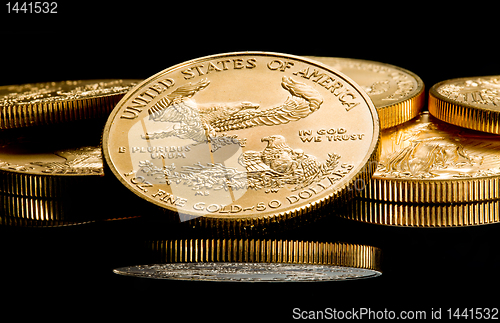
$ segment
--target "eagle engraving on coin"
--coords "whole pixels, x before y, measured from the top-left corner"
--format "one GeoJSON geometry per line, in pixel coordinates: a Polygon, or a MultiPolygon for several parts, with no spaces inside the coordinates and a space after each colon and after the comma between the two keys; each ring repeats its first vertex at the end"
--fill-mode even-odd
{"type": "Polygon", "coordinates": [[[500,78],[491,77],[493,78],[484,78],[468,79],[461,82],[457,82],[443,85],[437,88],[437,92],[448,98],[461,102],[497,106],[500,99],[500,78]]]}
{"type": "Polygon", "coordinates": [[[64,158],[66,161],[38,162],[32,162],[31,164],[44,167],[48,170],[61,170],[92,169],[102,171],[103,166],[101,148],[97,146],[84,146],[84,147],[55,151],[54,155],[64,158]]]}
{"type": "MultiPolygon", "coordinates": [[[[292,149],[286,142],[286,138],[278,134],[261,138],[261,142],[267,142],[267,146],[261,151],[246,151],[239,156],[238,161],[246,171],[241,171],[236,168],[226,166],[220,163],[208,163],[204,165],[199,162],[190,166],[182,166],[182,170],[177,171],[175,163],[161,168],[146,160],[139,162],[140,172],[145,173],[158,179],[165,178],[169,183],[173,182],[186,184],[194,190],[209,189],[218,190],[259,189],[266,189],[266,193],[276,192],[287,184],[296,186],[290,190],[294,191],[320,181],[329,176],[337,176],[337,180],[342,178],[351,169],[352,165],[344,164],[338,167],[340,155],[333,153],[328,153],[328,158],[324,163],[320,163],[316,157],[306,153],[301,149],[292,149]]],[[[334,181],[334,177],[329,180],[334,181]]]]}
{"type": "Polygon", "coordinates": [[[417,124],[405,129],[396,129],[390,135],[393,145],[393,152],[387,156],[382,158],[379,164],[378,173],[382,176],[394,176],[398,178],[433,178],[440,177],[445,173],[454,177],[475,176],[482,174],[476,170],[484,163],[484,156],[470,149],[477,146],[469,143],[474,136],[452,126],[435,122],[425,114],[419,119],[417,124]]]}
{"type": "Polygon", "coordinates": [[[141,137],[147,140],[167,138],[173,136],[183,139],[190,139],[198,143],[217,142],[218,133],[225,131],[243,129],[259,126],[272,126],[299,120],[308,116],[319,109],[323,101],[322,96],[312,87],[284,76],[281,83],[282,88],[288,91],[290,95],[285,102],[278,106],[259,111],[259,105],[251,102],[236,102],[217,104],[199,104],[190,98],[210,85],[210,81],[205,79],[195,83],[181,86],[165,97],[148,110],[151,120],[158,122],[170,122],[175,123],[173,129],[152,133],[147,133],[141,137]]]}

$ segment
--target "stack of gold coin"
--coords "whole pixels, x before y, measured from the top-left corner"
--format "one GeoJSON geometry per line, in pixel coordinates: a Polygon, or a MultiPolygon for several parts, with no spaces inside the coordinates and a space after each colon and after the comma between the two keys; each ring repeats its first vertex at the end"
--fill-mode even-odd
{"type": "Polygon", "coordinates": [[[26,226],[55,226],[77,224],[96,220],[100,216],[94,211],[97,199],[102,195],[103,177],[102,149],[100,143],[100,134],[103,122],[98,120],[107,115],[114,105],[137,80],[94,80],[90,81],[71,81],[5,86],[0,87],[0,126],[2,130],[0,142],[0,220],[2,224],[26,226]]]}
{"type": "MultiPolygon", "coordinates": [[[[79,135],[68,136],[59,128],[45,129],[44,133],[24,131],[21,135],[18,130],[4,135],[0,149],[0,172],[1,182],[0,193],[3,223],[43,225],[59,225],[70,224],[72,219],[82,218],[75,212],[85,210],[82,201],[95,199],[103,174],[101,151],[98,140],[91,141],[86,143],[79,135]],[[56,133],[52,132],[57,129],[56,133]]],[[[92,213],[87,210],[87,216],[92,213]]]]}
{"type": "Polygon", "coordinates": [[[372,179],[362,190],[362,198],[354,200],[346,212],[346,217],[372,223],[405,226],[430,227],[447,227],[485,224],[499,222],[500,176],[500,138],[498,134],[498,110],[499,86],[498,77],[477,77],[448,80],[439,83],[430,88],[429,103],[429,112],[423,112],[418,117],[399,126],[383,131],[381,137],[382,149],[379,166],[372,179]]]}

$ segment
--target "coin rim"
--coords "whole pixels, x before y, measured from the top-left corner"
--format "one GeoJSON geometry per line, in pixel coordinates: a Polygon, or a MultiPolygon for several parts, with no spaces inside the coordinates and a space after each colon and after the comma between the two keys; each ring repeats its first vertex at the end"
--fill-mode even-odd
{"type": "Polygon", "coordinates": [[[500,110],[496,110],[485,107],[479,107],[457,101],[446,97],[438,92],[437,89],[444,84],[449,83],[478,78],[483,78],[500,77],[500,75],[488,75],[484,76],[479,76],[463,77],[444,80],[437,83],[432,86],[429,91],[428,110],[432,115],[441,120],[455,125],[474,130],[496,134],[500,134],[500,110]]]}
{"type": "MultiPolygon", "coordinates": [[[[44,102],[12,104],[0,106],[0,128],[2,130],[53,124],[106,117],[108,114],[126,93],[114,93],[110,94],[100,94],[82,98],[44,102]]],[[[132,81],[140,83],[141,79],[94,79],[89,80],[73,80],[50,82],[31,83],[14,85],[4,85],[0,87],[19,86],[34,84],[40,84],[61,83],[71,81],[89,81],[93,82],[114,81],[132,81]]]]}
{"type": "Polygon", "coordinates": [[[104,161],[115,177],[129,190],[147,202],[152,203],[165,210],[172,212],[190,214],[190,212],[183,212],[171,210],[159,202],[141,194],[137,190],[133,190],[117,171],[108,148],[110,130],[116,116],[124,103],[132,96],[141,89],[143,85],[148,84],[174,70],[178,70],[185,66],[198,62],[231,56],[243,56],[256,55],[256,56],[289,58],[322,68],[339,77],[356,89],[366,103],[373,119],[373,136],[368,151],[360,163],[352,172],[352,178],[346,180],[342,186],[319,199],[315,199],[300,206],[291,207],[285,210],[258,216],[249,216],[230,218],[222,218],[194,215],[198,216],[190,221],[195,227],[224,229],[237,235],[245,234],[248,228],[252,229],[265,227],[271,223],[278,221],[286,221],[319,208],[335,199],[342,199],[353,196],[357,191],[351,187],[359,179],[368,182],[375,169],[373,161],[377,161],[380,154],[380,127],[378,113],[370,97],[351,78],[329,66],[322,63],[299,56],[288,54],[272,52],[246,51],[215,54],[193,59],[167,68],[155,74],[129,90],[112,111],[103,130],[102,140],[104,161]]]}
{"type": "MultiPolygon", "coordinates": [[[[372,200],[387,202],[420,203],[455,203],[474,202],[490,200],[500,198],[500,174],[493,176],[484,176],[473,178],[441,179],[431,179],[391,178],[379,176],[373,176],[361,193],[360,197],[372,200]]],[[[423,111],[419,115],[430,112],[423,111]]]]}
{"type": "Polygon", "coordinates": [[[361,222],[390,226],[403,227],[436,228],[475,226],[493,224],[500,222],[500,199],[462,203],[425,203],[421,204],[388,202],[356,198],[349,202],[340,216],[344,218],[361,222]]]}

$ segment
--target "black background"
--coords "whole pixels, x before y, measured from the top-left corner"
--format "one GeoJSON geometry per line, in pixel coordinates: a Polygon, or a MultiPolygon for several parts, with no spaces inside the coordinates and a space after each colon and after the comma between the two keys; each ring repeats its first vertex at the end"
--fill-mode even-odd
{"type": "MultiPolygon", "coordinates": [[[[0,8],[0,85],[78,79],[119,78],[146,78],[172,65],[190,59],[223,52],[251,50],[281,52],[299,55],[351,57],[385,62],[408,69],[421,77],[428,88],[438,81],[458,77],[500,74],[498,27],[490,15],[496,8],[436,8],[429,4],[396,3],[390,7],[357,3],[320,5],[311,3],[196,3],[121,2],[114,4],[89,1],[58,4],[57,14],[8,14],[4,2],[0,8]]],[[[152,229],[152,224],[139,220],[104,222],[64,228],[36,228],[0,227],[0,293],[3,298],[3,310],[14,309],[18,315],[60,316],[68,308],[79,315],[114,316],[133,311],[148,316],[156,312],[168,318],[187,319],[211,318],[227,320],[256,319],[292,319],[292,309],[319,310],[329,307],[344,310],[362,307],[395,310],[427,310],[451,307],[498,307],[498,296],[500,261],[499,225],[458,228],[433,229],[385,227],[329,217],[315,224],[279,234],[281,238],[362,243],[379,247],[384,251],[384,274],[378,278],[355,281],[323,283],[223,283],[159,281],[118,276],[111,272],[114,267],[126,264],[133,255],[133,246],[152,229]]],[[[80,203],[91,212],[110,212],[114,205],[128,205],[128,195],[110,200],[108,194],[103,194],[101,201],[81,199],[80,203]]]]}

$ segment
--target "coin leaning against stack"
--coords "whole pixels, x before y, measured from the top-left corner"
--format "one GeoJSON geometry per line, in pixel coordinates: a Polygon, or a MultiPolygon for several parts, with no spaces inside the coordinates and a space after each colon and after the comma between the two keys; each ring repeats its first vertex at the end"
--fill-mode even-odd
{"type": "MultiPolygon", "coordinates": [[[[286,54],[245,52],[207,56],[173,66],[149,78],[128,93],[111,113],[103,133],[103,152],[106,165],[125,187],[144,200],[192,227],[206,229],[211,234],[220,237],[237,237],[268,233],[292,227],[316,217],[335,201],[350,199],[355,191],[352,187],[356,181],[370,178],[378,157],[379,125],[377,113],[370,99],[358,85],[345,75],[312,60],[286,54]]],[[[161,257],[152,265],[135,265],[114,269],[117,274],[153,278],[222,281],[309,281],[340,280],[380,276],[380,250],[369,246],[279,240],[189,239],[185,240],[159,240],[152,243],[152,251],[161,257]]]]}
{"type": "Polygon", "coordinates": [[[378,157],[379,125],[377,113],[371,100],[360,86],[345,75],[318,62],[293,55],[257,52],[244,52],[209,56],[178,64],[154,75],[128,92],[111,113],[103,133],[103,150],[105,161],[112,173],[127,188],[142,199],[157,206],[193,226],[214,230],[216,234],[240,236],[256,232],[266,232],[290,223],[302,221],[331,202],[350,198],[355,193],[354,182],[368,180],[373,172],[378,157]]]}

